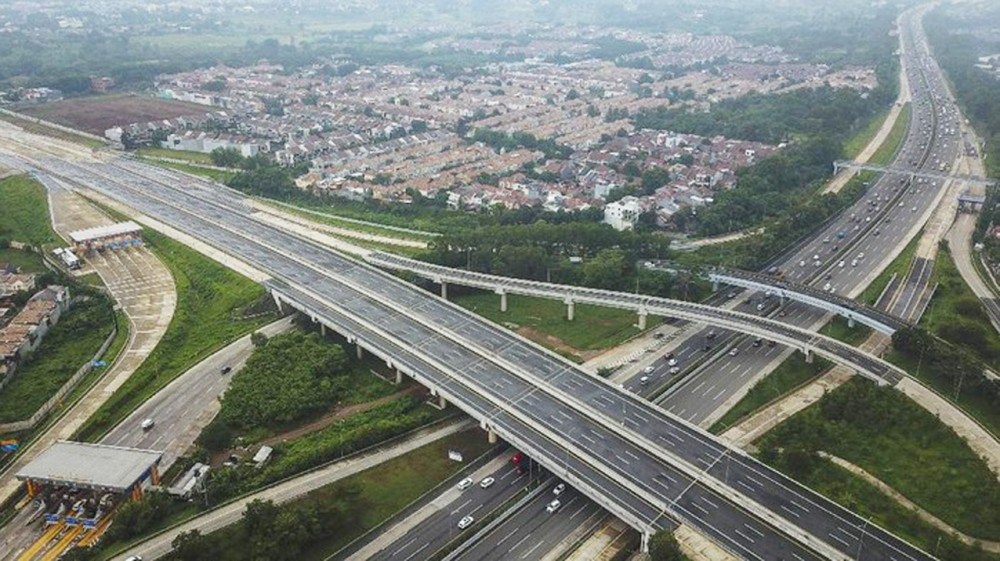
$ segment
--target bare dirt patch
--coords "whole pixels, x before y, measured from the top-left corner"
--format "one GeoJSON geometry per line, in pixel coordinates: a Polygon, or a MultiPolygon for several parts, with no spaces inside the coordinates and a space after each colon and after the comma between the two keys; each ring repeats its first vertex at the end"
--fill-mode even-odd
{"type": "Polygon", "coordinates": [[[73,99],[25,107],[20,109],[21,113],[101,136],[106,129],[138,122],[142,123],[154,120],[169,119],[183,116],[204,114],[212,109],[206,106],[145,96],[129,94],[102,96],[73,99]]]}

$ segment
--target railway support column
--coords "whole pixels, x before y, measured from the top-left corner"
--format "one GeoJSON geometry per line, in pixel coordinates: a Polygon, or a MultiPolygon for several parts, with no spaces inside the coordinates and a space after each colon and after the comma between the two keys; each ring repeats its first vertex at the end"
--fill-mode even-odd
{"type": "Polygon", "coordinates": [[[487,433],[488,443],[492,445],[492,444],[496,444],[498,439],[496,432],[491,429],[488,429],[487,433]]]}
{"type": "Polygon", "coordinates": [[[649,544],[651,536],[651,533],[647,531],[643,531],[641,534],[641,547],[640,551],[643,553],[649,553],[649,544]]]}
{"type": "Polygon", "coordinates": [[[321,336],[325,338],[327,334],[327,328],[325,324],[321,323],[320,324],[321,336]]]}
{"type": "Polygon", "coordinates": [[[853,316],[848,316],[847,321],[848,319],[848,327],[850,328],[854,328],[855,326],[855,320],[853,316]]]}
{"type": "Polygon", "coordinates": [[[647,319],[648,313],[645,308],[640,308],[638,311],[638,328],[641,332],[641,330],[645,330],[647,326],[647,319]]]}
{"type": "Polygon", "coordinates": [[[814,361],[814,354],[811,349],[806,349],[804,350],[805,358],[805,362],[808,364],[812,364],[814,361]]]}
{"type": "Polygon", "coordinates": [[[438,397],[437,408],[441,410],[445,409],[447,405],[447,401],[443,395],[439,395],[438,397]]]}
{"type": "Polygon", "coordinates": [[[395,384],[398,385],[402,383],[403,379],[403,374],[400,369],[397,368],[395,371],[395,384]]]}
{"type": "Polygon", "coordinates": [[[447,284],[444,280],[440,281],[441,298],[446,299],[448,298],[447,288],[447,284]]]}
{"type": "Polygon", "coordinates": [[[712,291],[714,292],[718,292],[720,285],[719,281],[717,279],[713,279],[712,282],[712,291]]]}
{"type": "Polygon", "coordinates": [[[360,342],[356,342],[355,344],[356,350],[356,356],[358,360],[362,360],[364,357],[364,351],[361,345],[360,346],[360,342]]]}
{"type": "Polygon", "coordinates": [[[574,317],[574,313],[575,305],[574,300],[567,298],[565,302],[567,306],[567,321],[573,321],[574,317]]]}
{"type": "Polygon", "coordinates": [[[280,315],[284,315],[284,310],[282,304],[281,298],[277,293],[272,291],[272,297],[278,309],[280,315]]]}
{"type": "Polygon", "coordinates": [[[497,294],[499,294],[500,298],[500,312],[507,312],[508,308],[508,302],[507,295],[506,291],[502,290],[497,290],[497,294]]]}

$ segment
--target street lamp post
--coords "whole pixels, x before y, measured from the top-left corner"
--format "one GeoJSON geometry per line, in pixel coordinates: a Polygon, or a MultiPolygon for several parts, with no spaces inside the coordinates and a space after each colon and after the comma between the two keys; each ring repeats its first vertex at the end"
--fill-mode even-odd
{"type": "Polygon", "coordinates": [[[864,524],[861,529],[861,536],[860,534],[858,549],[856,557],[856,561],[860,561],[863,544],[863,540],[865,536],[865,532],[868,524],[869,524],[873,516],[869,516],[866,520],[864,524]]]}

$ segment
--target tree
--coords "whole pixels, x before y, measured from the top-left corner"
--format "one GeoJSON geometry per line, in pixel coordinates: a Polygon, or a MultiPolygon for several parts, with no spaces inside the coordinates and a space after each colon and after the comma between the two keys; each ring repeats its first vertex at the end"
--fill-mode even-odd
{"type": "Polygon", "coordinates": [[[584,281],[587,286],[606,289],[615,289],[621,287],[623,278],[627,277],[630,269],[625,251],[615,249],[606,249],[601,251],[592,259],[584,264],[584,281]]]}
{"type": "Polygon", "coordinates": [[[304,105],[315,106],[318,104],[319,99],[319,95],[314,93],[310,93],[302,96],[301,100],[304,105]]]}
{"type": "Polygon", "coordinates": [[[258,331],[251,334],[251,341],[252,345],[256,348],[262,348],[267,345],[269,339],[267,335],[258,331]]]}
{"type": "Polygon", "coordinates": [[[661,530],[652,535],[649,542],[649,554],[652,561],[680,561],[684,558],[679,545],[672,531],[666,530],[661,530]]]}
{"type": "Polygon", "coordinates": [[[214,165],[221,167],[233,168],[238,166],[244,159],[239,150],[235,148],[226,148],[220,147],[212,150],[210,157],[214,165]]]}
{"type": "Polygon", "coordinates": [[[206,561],[218,559],[214,540],[205,537],[197,529],[181,533],[171,542],[172,548],[172,555],[180,561],[206,561]]]}
{"type": "Polygon", "coordinates": [[[571,101],[579,98],[580,96],[579,92],[575,89],[570,89],[565,98],[566,101],[571,101]]]}

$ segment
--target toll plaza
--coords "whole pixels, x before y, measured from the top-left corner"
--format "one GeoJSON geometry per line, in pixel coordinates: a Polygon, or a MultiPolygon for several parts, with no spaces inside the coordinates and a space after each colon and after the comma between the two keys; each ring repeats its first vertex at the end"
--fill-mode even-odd
{"type": "Polygon", "coordinates": [[[90,252],[134,246],[139,246],[143,244],[141,233],[143,228],[133,221],[127,221],[108,225],[71,232],[69,235],[74,245],[74,249],[78,255],[84,255],[90,252]]]}
{"type": "Polygon", "coordinates": [[[111,523],[116,507],[128,501],[140,499],[149,488],[160,483],[159,465],[163,452],[114,446],[64,441],[59,441],[43,452],[15,474],[16,479],[24,483],[34,511],[30,522],[40,521],[42,532],[39,538],[18,557],[18,561],[50,561],[56,559],[73,547],[86,547],[94,544],[111,523]]]}

